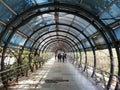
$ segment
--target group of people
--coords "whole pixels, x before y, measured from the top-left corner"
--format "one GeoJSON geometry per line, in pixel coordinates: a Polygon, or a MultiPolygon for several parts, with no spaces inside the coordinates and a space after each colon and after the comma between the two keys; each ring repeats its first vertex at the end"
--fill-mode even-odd
{"type": "Polygon", "coordinates": [[[61,53],[56,54],[58,53],[55,54],[55,59],[58,59],[58,63],[59,62],[63,61],[63,64],[66,58],[66,53],[61,54],[61,53]]]}

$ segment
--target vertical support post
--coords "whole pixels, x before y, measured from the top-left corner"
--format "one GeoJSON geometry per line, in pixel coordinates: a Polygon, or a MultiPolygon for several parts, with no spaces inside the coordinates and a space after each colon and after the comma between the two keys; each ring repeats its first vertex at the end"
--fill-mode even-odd
{"type": "Polygon", "coordinates": [[[87,54],[85,50],[85,64],[83,72],[84,71],[85,71],[87,67],[87,54]]]}
{"type": "Polygon", "coordinates": [[[93,49],[94,61],[94,65],[93,72],[91,76],[93,78],[95,74],[96,70],[96,54],[94,49],[93,49]]]}
{"type": "Polygon", "coordinates": [[[109,80],[107,85],[107,89],[109,90],[112,83],[112,80],[114,72],[114,60],[112,51],[112,47],[109,47],[110,58],[111,62],[110,75],[109,80]]]}

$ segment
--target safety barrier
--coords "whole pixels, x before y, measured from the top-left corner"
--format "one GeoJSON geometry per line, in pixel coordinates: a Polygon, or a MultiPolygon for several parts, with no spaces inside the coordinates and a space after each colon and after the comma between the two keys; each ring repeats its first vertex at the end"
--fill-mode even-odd
{"type": "MultiPolygon", "coordinates": [[[[8,85],[14,81],[16,81],[17,82],[20,78],[24,76],[28,76],[28,73],[30,73],[30,64],[29,63],[27,64],[21,65],[13,68],[7,69],[3,71],[0,72],[0,87],[6,86],[5,87],[7,88],[8,85]]],[[[47,60],[42,59],[38,61],[33,63],[33,64],[32,68],[36,69],[38,69],[38,68],[36,68],[36,64],[38,66],[39,64],[39,68],[44,64],[47,60]]]]}
{"type": "MultiPolygon", "coordinates": [[[[110,86],[109,90],[115,90],[116,86],[116,84],[118,84],[118,88],[120,88],[120,83],[118,79],[120,79],[120,77],[116,75],[110,73],[102,70],[98,68],[95,68],[93,66],[86,64],[86,68],[85,71],[84,70],[79,64],[75,64],[78,62],[73,62],[77,60],[74,60],[72,61],[71,59],[72,63],[73,65],[74,63],[75,67],[76,67],[81,70],[81,71],[86,73],[86,76],[91,79],[95,82],[95,85],[97,85],[101,88],[105,90],[107,90],[107,85],[109,78],[110,75],[113,77],[112,80],[111,86],[110,86]],[[91,77],[93,70],[93,69],[97,70],[96,71],[93,77],[91,77]]],[[[84,64],[85,66],[85,63],[81,63],[84,64]]]]}

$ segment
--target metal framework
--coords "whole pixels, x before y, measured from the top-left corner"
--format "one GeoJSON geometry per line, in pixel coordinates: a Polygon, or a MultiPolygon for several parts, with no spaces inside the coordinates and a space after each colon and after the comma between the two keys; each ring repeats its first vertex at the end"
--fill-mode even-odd
{"type": "MultiPolygon", "coordinates": [[[[46,48],[50,46],[50,45],[60,41],[60,42],[64,43],[70,47],[68,48],[72,48],[72,52],[76,52],[79,51],[80,56],[81,54],[80,62],[80,66],[81,64],[82,57],[81,53],[82,51],[80,47],[79,49],[79,45],[81,45],[83,50],[85,54],[85,63],[84,72],[86,69],[88,61],[87,56],[87,49],[89,48],[93,51],[94,59],[94,67],[93,72],[91,77],[94,77],[94,75],[96,71],[96,52],[95,52],[97,45],[93,45],[93,44],[90,38],[94,36],[94,34],[89,35],[91,36],[86,36],[88,35],[84,33],[84,29],[88,28],[90,24],[91,25],[95,27],[94,28],[98,31],[95,34],[97,33],[102,36],[102,37],[104,40],[108,50],[109,50],[110,60],[110,75],[107,87],[107,89],[109,89],[111,85],[114,72],[114,61],[112,49],[114,47],[116,50],[118,61],[118,76],[120,76],[120,59],[119,42],[115,35],[115,34],[112,29],[113,28],[119,25],[119,20],[111,24],[107,25],[104,24],[99,17],[95,16],[85,9],[84,9],[80,6],[68,4],[64,3],[56,2],[40,5],[38,5],[31,7],[27,10],[20,14],[18,14],[11,8],[2,0],[1,1],[1,3],[5,5],[10,11],[16,15],[17,15],[7,26],[4,22],[0,21],[0,23],[6,25],[6,27],[5,28],[0,34],[0,42],[1,46],[2,46],[4,39],[8,33],[9,32],[10,34],[4,44],[3,49],[1,60],[1,70],[2,72],[5,68],[4,62],[5,56],[6,51],[9,46],[11,40],[16,33],[20,34],[20,35],[25,37],[26,39],[19,54],[18,63],[20,64],[22,60],[21,59],[24,50],[27,46],[28,41],[32,41],[32,44],[30,48],[30,52],[29,56],[31,55],[33,51],[34,51],[36,54],[38,50],[43,52],[49,50],[46,48]],[[35,30],[27,23],[31,20],[40,15],[41,15],[43,22],[45,23],[45,19],[44,19],[43,15],[50,13],[53,13],[54,11],[54,17],[55,21],[54,23],[46,24],[42,25],[44,26],[38,26],[40,27],[36,30],[35,30]],[[78,26],[73,26],[75,18],[75,16],[76,16],[85,20],[90,23],[82,30],[77,27],[78,26]],[[59,22],[60,18],[59,19],[60,15],[59,13],[64,13],[72,15],[74,15],[74,18],[72,18],[71,24],[68,24],[59,22]],[[32,31],[33,32],[29,35],[27,35],[21,32],[18,32],[19,29],[24,25],[32,31]],[[32,37],[41,31],[55,25],[55,31],[52,29],[54,31],[48,31],[50,30],[45,31],[42,33],[37,37],[37,36],[33,39],[32,37]],[[71,28],[83,35],[86,38],[82,40],[75,35],[70,31],[70,27],[71,28]],[[64,27],[69,27],[68,31],[62,30],[64,29],[59,29],[59,27],[60,25],[64,27]],[[85,46],[83,42],[86,40],[89,43],[90,47],[86,47],[85,46]],[[50,35],[41,41],[39,40],[45,36],[46,35],[50,35]],[[41,11],[43,10],[38,10],[41,8],[48,8],[48,9],[41,11]],[[57,34],[55,35],[50,36],[51,33],[55,33],[54,32],[57,34]],[[61,40],[64,38],[59,38],[59,36],[60,36],[65,38],[65,40],[61,40]],[[67,34],[72,36],[71,38],[68,36],[64,36],[67,35],[67,34]],[[64,33],[64,35],[61,34],[59,35],[60,31],[62,33],[64,33]],[[76,38],[73,41],[72,37],[76,38]],[[111,40],[113,42],[110,42],[110,38],[111,40]],[[44,43],[42,46],[41,44],[44,42],[44,43]],[[74,42],[77,41],[78,43],[74,42]],[[54,36],[54,40],[53,38],[54,36]],[[41,49],[40,47],[41,45],[41,49]]],[[[100,16],[110,8],[116,1],[113,1],[104,11],[99,14],[100,16]]],[[[119,84],[117,82],[116,86],[116,90],[119,88],[119,84]]],[[[80,0],[80,4],[82,4],[84,0],[80,0]]],[[[120,81],[120,78],[117,79],[120,81]]],[[[16,44],[11,44],[14,45],[16,44]]]]}

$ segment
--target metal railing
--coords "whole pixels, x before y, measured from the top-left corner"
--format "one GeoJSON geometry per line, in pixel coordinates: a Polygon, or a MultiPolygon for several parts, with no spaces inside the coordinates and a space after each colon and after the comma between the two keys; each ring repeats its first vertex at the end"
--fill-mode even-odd
{"type": "Polygon", "coordinates": [[[9,83],[10,81],[17,80],[19,77],[26,76],[29,69],[29,65],[27,64],[23,65],[20,65],[20,66],[9,69],[5,70],[0,72],[0,83],[6,82],[9,83]],[[4,78],[4,79],[3,80],[3,78],[4,78]]]}
{"type": "MultiPolygon", "coordinates": [[[[107,90],[107,82],[108,84],[109,76],[112,75],[113,76],[111,85],[109,90],[114,90],[116,86],[117,82],[119,86],[120,89],[120,83],[118,79],[120,79],[120,76],[118,76],[114,74],[112,74],[108,72],[102,70],[98,68],[96,68],[96,71],[93,77],[91,77],[90,73],[91,75],[90,70],[93,71],[94,67],[90,65],[86,64],[86,70],[85,70],[87,77],[88,77],[92,78],[95,82],[95,84],[106,90],[107,90]]],[[[78,65],[78,68],[81,68],[80,65],[75,63],[76,64],[73,63],[71,64],[78,65]]],[[[81,63],[84,64],[85,66],[85,63],[81,63]]],[[[82,69],[81,69],[82,71],[84,70],[82,69]]]]}

